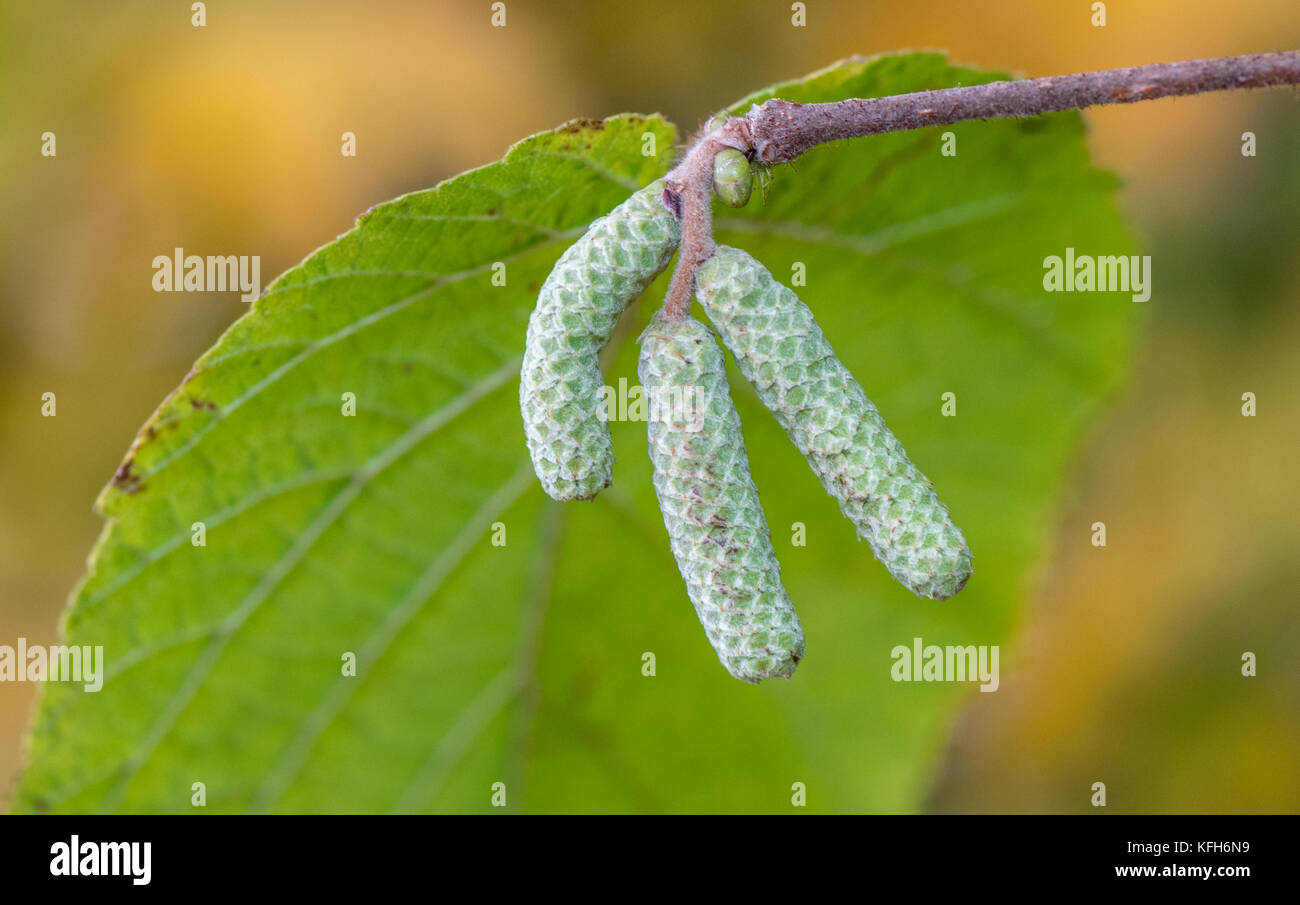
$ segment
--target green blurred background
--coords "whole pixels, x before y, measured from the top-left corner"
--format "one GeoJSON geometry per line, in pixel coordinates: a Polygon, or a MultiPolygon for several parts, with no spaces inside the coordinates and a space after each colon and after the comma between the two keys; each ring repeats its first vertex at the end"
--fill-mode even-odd
{"type": "MultiPolygon", "coordinates": [[[[52,643],[64,601],[101,526],[90,505],[146,416],[244,307],[233,294],[171,296],[150,290],[152,256],[175,247],[261,253],[263,284],[345,229],[372,204],[497,158],[514,140],[574,117],[658,110],[689,132],[713,110],[750,91],[856,53],[941,48],[959,62],[1040,75],[1300,46],[1300,9],[1293,0],[1110,2],[1106,28],[1090,26],[1090,2],[809,2],[807,28],[791,28],[789,2],[644,4],[507,2],[508,27],[490,28],[488,2],[209,3],[205,29],[191,27],[189,4],[7,4],[0,14],[0,194],[6,210],[0,279],[0,643],[52,643]],[[341,132],[358,134],[358,157],[339,155],[341,132]],[[40,417],[43,392],[57,393],[59,418],[40,417]],[[58,157],[40,157],[40,134],[57,133],[58,157]]],[[[1058,535],[1015,633],[1017,673],[1004,673],[999,694],[970,694],[928,804],[938,811],[1080,811],[1081,793],[1104,769],[1115,811],[1300,811],[1300,618],[1300,483],[1294,474],[1300,441],[1300,106],[1294,91],[1278,91],[1165,101],[1089,112],[1094,158],[1126,180],[1121,203],[1153,255],[1156,284],[1128,389],[1088,435],[1059,508],[1058,535]],[[1240,662],[1222,657],[1224,639],[1259,656],[1261,693],[1227,695],[1240,662]],[[1242,432],[1241,393],[1255,392],[1260,412],[1242,432]],[[1090,545],[1090,524],[1107,522],[1109,547],[1090,545]],[[1257,133],[1258,157],[1241,157],[1240,134],[1257,133]]],[[[0,685],[0,808],[9,798],[34,695],[30,684],[0,685]]]]}

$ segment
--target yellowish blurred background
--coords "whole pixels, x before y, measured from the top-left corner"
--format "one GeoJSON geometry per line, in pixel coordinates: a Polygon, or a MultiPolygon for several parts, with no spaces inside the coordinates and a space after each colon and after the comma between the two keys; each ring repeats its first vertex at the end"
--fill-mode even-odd
{"type": "MultiPolygon", "coordinates": [[[[712,111],[749,91],[849,56],[901,49],[945,49],[955,61],[1040,75],[1300,46],[1300,7],[1292,0],[1151,0],[1108,3],[1106,27],[1093,27],[1090,1],[808,0],[806,28],[790,27],[790,3],[719,0],[642,4],[506,0],[507,27],[491,28],[489,2],[316,2],[208,3],[206,27],[192,27],[189,3],[12,3],[0,12],[0,196],[5,212],[0,267],[0,643],[48,643],[100,525],[90,506],[145,417],[243,307],[232,294],[170,296],[151,291],[151,259],[178,246],[220,254],[261,254],[263,283],[342,231],[370,205],[496,158],[516,139],[574,117],[661,111],[689,132],[712,111]],[[42,393],[56,393],[59,417],[41,418],[42,393]],[[357,134],[357,157],[339,154],[342,132],[357,134]],[[55,132],[58,157],[41,157],[41,134],[55,132]]],[[[1130,386],[1088,438],[1062,501],[1055,555],[1042,568],[999,694],[971,696],[929,805],[936,810],[1085,811],[1091,782],[1106,781],[1111,811],[1300,811],[1300,619],[1300,484],[1294,472],[1300,440],[1300,228],[1300,99],[1285,90],[1165,101],[1088,113],[1094,157],[1126,180],[1122,203],[1153,255],[1157,285],[1130,386]],[[1223,691],[1241,665],[1227,650],[1256,652],[1269,689],[1243,702],[1223,691]],[[1255,392],[1260,413],[1243,428],[1240,395],[1255,392]],[[1242,132],[1258,134],[1258,157],[1238,154],[1242,132]],[[1108,523],[1108,547],[1090,545],[1092,522],[1108,523]]],[[[8,800],[33,699],[30,685],[0,685],[0,808],[8,800]]]]}

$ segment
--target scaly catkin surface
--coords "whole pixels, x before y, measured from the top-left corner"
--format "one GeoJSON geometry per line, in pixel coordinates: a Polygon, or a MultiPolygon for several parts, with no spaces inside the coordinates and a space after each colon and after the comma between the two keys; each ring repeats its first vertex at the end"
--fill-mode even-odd
{"type": "Polygon", "coordinates": [[[639,376],[647,395],[649,450],[654,469],[653,481],[674,555],[700,620],[722,664],[735,678],[754,683],[773,676],[789,678],[806,650],[801,625],[780,579],[780,569],[749,467],[738,415],[729,394],[722,351],[705,325],[690,318],[671,322],[659,314],[641,336],[639,376]]]}
{"type": "Polygon", "coordinates": [[[853,376],[837,357],[817,325],[810,309],[755,260],[742,250],[721,246],[697,271],[697,296],[742,371],[805,457],[816,475],[894,578],[920,596],[943,600],[963,589],[972,572],[971,555],[963,536],[929,482],[914,465],[853,376]]]}
{"type": "Polygon", "coordinates": [[[591,499],[612,481],[613,455],[609,429],[603,418],[602,378],[598,357],[624,310],[666,266],[680,240],[680,226],[661,201],[662,179],[633,194],[626,202],[593,223],[585,234],[562,254],[539,292],[538,303],[530,318],[521,373],[520,401],[527,442],[534,468],[546,492],[556,500],[591,499]]]}

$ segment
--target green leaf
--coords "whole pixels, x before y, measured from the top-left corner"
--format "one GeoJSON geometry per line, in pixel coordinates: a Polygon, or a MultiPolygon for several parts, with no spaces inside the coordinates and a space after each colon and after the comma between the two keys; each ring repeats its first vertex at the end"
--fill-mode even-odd
{"type": "MultiPolygon", "coordinates": [[[[1128,254],[1132,245],[1113,207],[1114,178],[1090,168],[1080,116],[1059,114],[1028,121],[972,123],[837,144],[779,170],[765,204],[718,210],[718,241],[747,249],[787,284],[800,261],[807,281],[796,289],[964,530],[976,560],[968,588],[947,603],[920,600],[893,584],[743,381],[734,382],[750,457],[790,594],[805,626],[808,653],[792,681],[752,687],[727,677],[702,634],[674,565],[649,479],[644,422],[614,423],[615,483],[591,504],[546,502],[529,470],[517,406],[517,369],[527,315],[550,264],[587,223],[663,172],[675,133],[660,119],[630,116],[570,126],[520,142],[502,161],[381,206],[271,286],[148,422],[99,506],[109,521],[67,615],[68,643],[103,645],[108,674],[101,692],[47,685],[14,808],[25,811],[190,811],[193,783],[204,782],[208,811],[492,811],[492,784],[505,782],[508,809],[547,811],[780,811],[790,807],[792,783],[805,782],[810,811],[897,811],[921,808],[954,714],[973,686],[890,681],[894,645],[1004,643],[1029,589],[1080,430],[1122,380],[1137,308],[1123,293],[1044,293],[1043,258],[1051,254],[1128,254]],[[957,157],[940,155],[942,130],[957,135],[957,157]],[[957,394],[957,417],[939,415],[943,392],[957,394]],[[655,134],[661,158],[641,156],[645,131],[655,134]],[[506,262],[507,286],[491,285],[495,261],[506,262]],[[791,545],[793,522],[806,525],[807,546],[791,545]],[[345,652],[357,655],[357,676],[341,675],[345,652]],[[343,393],[355,393],[356,417],[341,415],[343,393]],[[206,525],[206,547],[191,544],[196,521],[206,525]],[[642,675],[644,653],[654,653],[655,676],[642,675]]],[[[797,102],[900,93],[1001,77],[948,65],[939,54],[853,60],[745,100],[736,111],[774,92],[797,102]]],[[[658,304],[662,280],[622,324],[605,376],[636,384],[635,332],[658,304]]],[[[1001,658],[1003,682],[1015,664],[1009,647],[1001,658]]]]}

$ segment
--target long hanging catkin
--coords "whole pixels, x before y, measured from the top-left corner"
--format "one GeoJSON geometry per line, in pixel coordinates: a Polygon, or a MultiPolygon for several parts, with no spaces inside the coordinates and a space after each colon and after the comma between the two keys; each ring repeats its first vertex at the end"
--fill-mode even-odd
{"type": "Polygon", "coordinates": [[[742,371],[808,461],[816,475],[895,579],[920,596],[943,600],[962,590],[971,574],[971,555],[963,536],[936,495],[930,482],[913,464],[848,369],[839,361],[808,309],[791,290],[777,282],[763,266],[742,250],[720,246],[697,270],[697,296],[742,371]]]}
{"type": "Polygon", "coordinates": [[[738,415],[728,391],[723,353],[704,324],[689,318],[673,321],[658,313],[641,336],[639,375],[647,397],[649,450],[654,469],[653,480],[674,555],[702,625],[722,664],[733,677],[753,683],[775,676],[789,678],[806,650],[801,625],[780,579],[780,569],[749,467],[738,415]]]}
{"type": "Polygon", "coordinates": [[[662,179],[633,194],[628,200],[592,224],[583,236],[563,253],[542,287],[528,326],[521,376],[520,401],[527,442],[535,470],[547,494],[558,500],[591,499],[612,481],[613,454],[609,429],[602,415],[602,378],[598,357],[624,310],[666,266],[680,240],[680,225],[660,200],[664,186],[662,179]]]}

